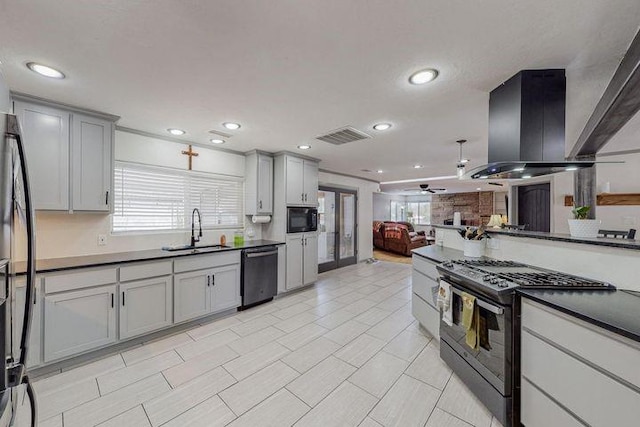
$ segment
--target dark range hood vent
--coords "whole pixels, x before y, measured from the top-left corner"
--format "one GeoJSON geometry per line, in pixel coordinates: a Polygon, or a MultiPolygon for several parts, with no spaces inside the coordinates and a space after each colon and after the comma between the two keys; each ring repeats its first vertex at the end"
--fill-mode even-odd
{"type": "Polygon", "coordinates": [[[489,135],[488,164],[469,171],[464,178],[479,179],[521,179],[590,167],[594,165],[595,161],[577,161],[569,162],[565,160],[565,121],[566,99],[566,78],[564,69],[547,69],[545,70],[524,70],[515,75],[490,93],[489,110],[489,135]]]}
{"type": "Polygon", "coordinates": [[[518,73],[490,93],[489,110],[489,146],[488,163],[508,161],[563,161],[565,152],[565,126],[566,84],[565,69],[551,69],[549,70],[526,70],[518,73]]]}

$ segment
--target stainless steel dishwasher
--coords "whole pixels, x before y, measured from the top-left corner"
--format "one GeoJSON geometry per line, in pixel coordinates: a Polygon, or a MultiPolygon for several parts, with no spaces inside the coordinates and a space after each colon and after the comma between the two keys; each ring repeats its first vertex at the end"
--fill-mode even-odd
{"type": "Polygon", "coordinates": [[[241,310],[245,309],[263,302],[271,301],[277,293],[278,267],[278,251],[276,246],[267,246],[263,247],[242,250],[241,292],[242,298],[242,303],[241,310]]]}

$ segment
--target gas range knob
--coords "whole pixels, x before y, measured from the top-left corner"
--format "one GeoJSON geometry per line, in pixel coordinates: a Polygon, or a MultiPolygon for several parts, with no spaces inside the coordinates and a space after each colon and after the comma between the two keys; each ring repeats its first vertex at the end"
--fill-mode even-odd
{"type": "Polygon", "coordinates": [[[485,274],[482,278],[483,281],[490,281],[492,278],[492,276],[487,274],[486,276],[485,274]]]}
{"type": "Polygon", "coordinates": [[[499,282],[500,281],[496,278],[494,277],[490,279],[490,283],[493,284],[498,284],[499,282]]]}
{"type": "Polygon", "coordinates": [[[504,279],[503,279],[499,281],[498,284],[499,287],[504,288],[508,287],[508,285],[504,279]]]}
{"type": "Polygon", "coordinates": [[[453,268],[454,266],[454,264],[453,263],[449,261],[450,262],[444,262],[442,265],[447,268],[453,268]]]}

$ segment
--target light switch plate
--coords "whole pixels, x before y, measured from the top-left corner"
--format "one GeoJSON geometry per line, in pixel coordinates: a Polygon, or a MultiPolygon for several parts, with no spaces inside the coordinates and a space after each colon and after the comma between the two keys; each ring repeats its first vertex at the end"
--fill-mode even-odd
{"type": "Polygon", "coordinates": [[[98,237],[98,245],[101,246],[105,246],[107,243],[107,236],[104,234],[99,234],[98,237]]]}

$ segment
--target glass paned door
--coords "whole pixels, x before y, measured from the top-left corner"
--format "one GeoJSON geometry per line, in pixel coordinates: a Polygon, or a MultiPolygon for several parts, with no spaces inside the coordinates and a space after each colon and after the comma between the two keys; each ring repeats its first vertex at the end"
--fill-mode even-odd
{"type": "Polygon", "coordinates": [[[318,233],[319,271],[321,272],[357,263],[357,195],[355,191],[346,190],[321,186],[318,195],[319,206],[318,211],[318,233]]]}
{"type": "Polygon", "coordinates": [[[335,261],[335,251],[336,233],[335,229],[336,217],[336,192],[324,191],[320,190],[318,193],[318,230],[319,234],[318,241],[318,261],[319,265],[335,261]]]}

